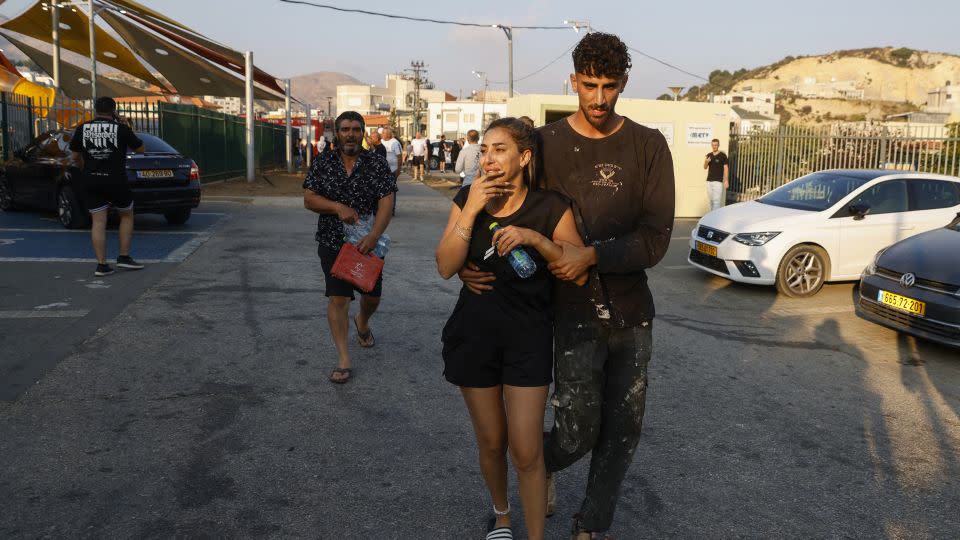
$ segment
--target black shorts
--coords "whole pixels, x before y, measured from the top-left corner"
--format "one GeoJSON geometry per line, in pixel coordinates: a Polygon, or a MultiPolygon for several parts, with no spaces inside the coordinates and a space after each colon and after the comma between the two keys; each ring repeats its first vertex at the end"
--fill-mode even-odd
{"type": "Polygon", "coordinates": [[[420,166],[424,164],[424,156],[413,156],[413,166],[416,167],[420,166]]]}
{"type": "Polygon", "coordinates": [[[355,290],[366,296],[380,297],[382,293],[382,272],[371,292],[365,292],[356,288],[351,284],[332,276],[331,271],[339,251],[328,247],[318,243],[318,255],[321,261],[321,266],[324,273],[325,281],[325,297],[335,296],[342,297],[348,297],[352,300],[355,298],[354,293],[355,290]]]}
{"type": "Polygon", "coordinates": [[[84,176],[79,185],[83,200],[88,210],[91,214],[108,210],[111,206],[118,211],[125,212],[133,210],[133,195],[126,178],[122,178],[107,176],[84,176]]]}
{"type": "Polygon", "coordinates": [[[553,355],[552,338],[549,334],[522,348],[501,346],[489,339],[465,338],[453,337],[444,341],[442,352],[444,363],[444,375],[447,381],[461,387],[486,388],[502,385],[525,387],[548,386],[552,381],[553,355]]]}

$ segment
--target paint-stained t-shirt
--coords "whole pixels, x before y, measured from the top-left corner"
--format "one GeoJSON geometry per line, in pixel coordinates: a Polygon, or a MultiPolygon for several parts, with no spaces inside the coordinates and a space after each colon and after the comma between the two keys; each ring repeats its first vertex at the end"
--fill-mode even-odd
{"type": "Polygon", "coordinates": [[[127,125],[112,120],[102,119],[95,119],[78,126],[70,142],[70,151],[82,153],[84,164],[84,176],[92,176],[122,178],[126,177],[125,167],[127,150],[135,150],[144,144],[127,125]]]}
{"type": "MultiPolygon", "coordinates": [[[[397,191],[396,179],[384,158],[371,151],[360,151],[351,173],[347,173],[338,151],[325,151],[314,160],[303,184],[303,189],[308,189],[327,199],[343,204],[355,210],[360,216],[375,215],[377,211],[379,200],[397,191]]],[[[315,238],[319,243],[332,249],[339,250],[344,242],[343,224],[336,215],[320,213],[315,238]]]]}
{"type": "Polygon", "coordinates": [[[651,320],[655,315],[652,295],[647,283],[646,269],[654,266],[661,260],[669,245],[674,217],[674,175],[671,153],[662,134],[625,118],[621,128],[609,136],[599,139],[588,138],[576,132],[565,118],[539,128],[544,187],[560,192],[571,200],[574,213],[579,213],[578,227],[586,245],[595,247],[598,261],[595,270],[599,274],[584,287],[558,280],[554,298],[557,318],[571,321],[606,320],[613,327],[635,326],[651,320]]]}

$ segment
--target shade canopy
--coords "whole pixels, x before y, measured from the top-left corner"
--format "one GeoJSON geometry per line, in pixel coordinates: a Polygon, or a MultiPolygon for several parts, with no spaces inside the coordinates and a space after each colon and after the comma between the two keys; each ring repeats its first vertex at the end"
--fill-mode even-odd
{"type": "MultiPolygon", "coordinates": [[[[245,76],[245,60],[243,54],[212,41],[201,35],[150,17],[126,12],[124,16],[185,48],[198,55],[220,66],[245,76]]],[[[284,91],[278,83],[275,77],[254,66],[254,80],[269,89],[283,95],[284,91]]]]}
{"type": "MultiPolygon", "coordinates": [[[[105,22],[109,24],[132,49],[135,53],[159,71],[176,89],[178,94],[198,96],[209,95],[231,97],[245,97],[245,82],[197,55],[188,52],[171,43],[166,41],[109,11],[103,11],[100,15],[105,22]]],[[[259,99],[278,100],[282,97],[255,86],[255,97],[259,99]]]]}
{"type": "MultiPolygon", "coordinates": [[[[61,60],[60,67],[61,76],[60,87],[66,94],[75,99],[91,99],[90,71],[61,60]]],[[[155,93],[148,90],[136,88],[102,76],[97,76],[97,90],[98,96],[120,97],[155,95],[155,93]]],[[[9,33],[0,32],[0,34],[47,73],[53,73],[53,60],[51,55],[30,46],[12,37],[9,33]]]]}
{"type": "MultiPolygon", "coordinates": [[[[97,55],[97,62],[111,66],[161,88],[165,87],[125,46],[97,26],[95,32],[97,55]]],[[[60,47],[90,57],[89,17],[80,10],[60,8],[60,47]]],[[[52,16],[39,2],[19,16],[2,23],[0,27],[37,39],[46,43],[52,43],[52,16]]]]}

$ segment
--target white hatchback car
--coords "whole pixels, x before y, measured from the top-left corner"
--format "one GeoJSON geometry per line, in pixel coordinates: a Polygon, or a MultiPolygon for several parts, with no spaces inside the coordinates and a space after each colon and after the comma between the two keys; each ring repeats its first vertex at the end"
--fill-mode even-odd
{"type": "Polygon", "coordinates": [[[702,218],[691,236],[688,261],[696,267],[738,282],[775,286],[787,296],[804,297],[816,294],[825,282],[857,280],[880,250],[900,240],[948,224],[960,211],[960,177],[881,170],[843,170],[819,171],[799,178],[753,201],[735,204],[712,211],[702,218]]]}

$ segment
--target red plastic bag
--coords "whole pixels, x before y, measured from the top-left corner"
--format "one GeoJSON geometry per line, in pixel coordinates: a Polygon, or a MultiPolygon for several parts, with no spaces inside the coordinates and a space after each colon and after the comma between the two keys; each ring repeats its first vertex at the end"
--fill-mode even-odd
{"type": "Polygon", "coordinates": [[[363,255],[352,243],[344,243],[339,252],[331,271],[332,277],[348,282],[364,292],[369,292],[373,290],[382,271],[384,264],[384,260],[372,254],[363,255]]]}

